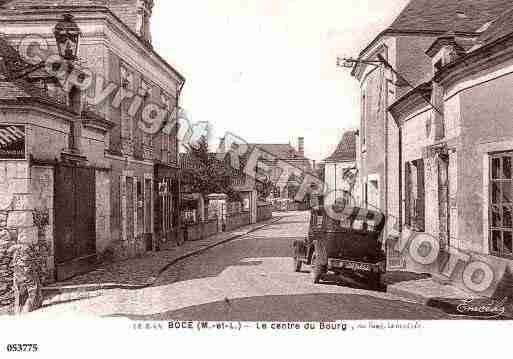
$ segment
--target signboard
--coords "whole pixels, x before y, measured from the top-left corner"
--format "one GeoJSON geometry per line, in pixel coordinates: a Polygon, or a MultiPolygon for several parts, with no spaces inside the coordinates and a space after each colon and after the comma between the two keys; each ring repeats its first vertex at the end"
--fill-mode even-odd
{"type": "Polygon", "coordinates": [[[21,125],[6,125],[0,124],[0,160],[22,160],[26,158],[25,147],[25,141],[26,135],[25,130],[25,126],[21,125]]]}

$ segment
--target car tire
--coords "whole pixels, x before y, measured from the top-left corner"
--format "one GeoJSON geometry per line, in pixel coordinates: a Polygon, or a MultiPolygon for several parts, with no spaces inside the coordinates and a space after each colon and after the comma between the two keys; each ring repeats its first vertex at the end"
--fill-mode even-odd
{"type": "Polygon", "coordinates": [[[302,262],[298,256],[295,256],[293,260],[294,272],[301,272],[302,262]]]}

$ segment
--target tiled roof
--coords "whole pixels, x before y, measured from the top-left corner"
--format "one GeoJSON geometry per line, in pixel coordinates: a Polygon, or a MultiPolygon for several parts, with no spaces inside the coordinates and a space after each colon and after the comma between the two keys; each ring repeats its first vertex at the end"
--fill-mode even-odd
{"type": "Polygon", "coordinates": [[[2,60],[0,66],[0,99],[14,99],[22,97],[31,98],[35,98],[54,101],[47,97],[42,89],[30,83],[24,79],[19,79],[7,82],[6,78],[14,73],[23,72],[23,69],[30,66],[27,62],[23,60],[17,50],[11,46],[3,34],[0,34],[0,57],[2,60]]]}
{"type": "Polygon", "coordinates": [[[290,144],[274,144],[256,143],[248,144],[249,147],[252,148],[256,147],[264,151],[272,154],[276,157],[280,159],[305,159],[305,157],[300,155],[298,151],[290,144]]]}
{"type": "MultiPolygon", "coordinates": [[[[201,161],[192,153],[189,152],[185,153],[179,153],[179,162],[180,168],[185,169],[197,169],[201,167],[201,161]]],[[[209,153],[209,157],[217,166],[219,168],[225,167],[226,169],[231,168],[231,165],[229,168],[229,157],[223,154],[219,153],[209,153]]],[[[232,174],[235,175],[240,174],[232,168],[232,174]]]]}
{"type": "Polygon", "coordinates": [[[490,43],[496,40],[513,32],[513,5],[512,8],[501,16],[489,24],[486,29],[481,34],[478,39],[481,44],[485,44],[490,43]]]}
{"type": "Polygon", "coordinates": [[[476,32],[483,24],[496,18],[506,11],[513,7],[513,2],[508,0],[411,0],[388,29],[397,30],[420,31],[447,31],[476,32]],[[458,12],[462,12],[464,17],[456,15],[458,12]]]}
{"type": "Polygon", "coordinates": [[[332,155],[325,159],[325,161],[343,162],[354,161],[356,160],[356,131],[346,131],[343,135],[341,140],[332,155]]]}

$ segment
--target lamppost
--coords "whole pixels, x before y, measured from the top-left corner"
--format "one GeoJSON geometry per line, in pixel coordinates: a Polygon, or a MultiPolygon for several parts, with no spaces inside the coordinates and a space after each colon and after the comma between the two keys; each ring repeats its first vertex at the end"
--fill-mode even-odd
{"type": "MultiPolygon", "coordinates": [[[[53,31],[60,57],[67,61],[68,65],[67,70],[70,73],[73,69],[72,62],[77,60],[79,41],[81,34],[80,29],[74,20],[72,14],[65,14],[61,20],[56,24],[53,31]]],[[[15,56],[4,58],[8,72],[5,81],[10,82],[26,78],[31,74],[45,67],[47,62],[44,60],[37,64],[29,64],[17,54],[15,56]]]]}
{"type": "MultiPolygon", "coordinates": [[[[55,26],[53,32],[55,38],[58,51],[61,58],[66,61],[66,69],[67,73],[71,73],[74,68],[73,64],[77,59],[79,44],[81,33],[80,29],[74,20],[73,15],[66,13],[60,21],[55,26]]],[[[71,89],[68,99],[70,107],[77,113],[81,112],[80,95],[80,91],[76,88],[71,89]]],[[[69,140],[71,153],[75,153],[79,152],[75,139],[77,128],[74,121],[71,125],[69,140]]],[[[79,74],[79,80],[84,80],[84,74],[79,74]]]]}
{"type": "Polygon", "coordinates": [[[81,33],[80,29],[74,20],[73,15],[69,14],[64,14],[62,19],[55,25],[53,33],[55,37],[58,50],[61,57],[66,60],[71,62],[76,60],[78,51],[79,41],[81,33]]]}

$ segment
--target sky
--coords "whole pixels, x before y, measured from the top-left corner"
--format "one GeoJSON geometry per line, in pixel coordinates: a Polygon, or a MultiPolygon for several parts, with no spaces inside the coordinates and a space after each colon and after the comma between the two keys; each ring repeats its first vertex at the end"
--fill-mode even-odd
{"type": "Polygon", "coordinates": [[[152,24],[153,45],[158,52],[186,78],[180,105],[191,115],[193,121],[209,121],[212,126],[211,146],[215,146],[227,130],[252,143],[290,143],[296,147],[298,137],[305,137],[305,153],[308,158],[318,161],[327,157],[334,151],[345,130],[358,127],[359,109],[359,90],[357,81],[350,75],[350,70],[336,67],[336,56],[356,56],[372,39],[389,25],[409,0],[363,0],[359,1],[339,0],[157,0],[153,11],[152,24]]]}

